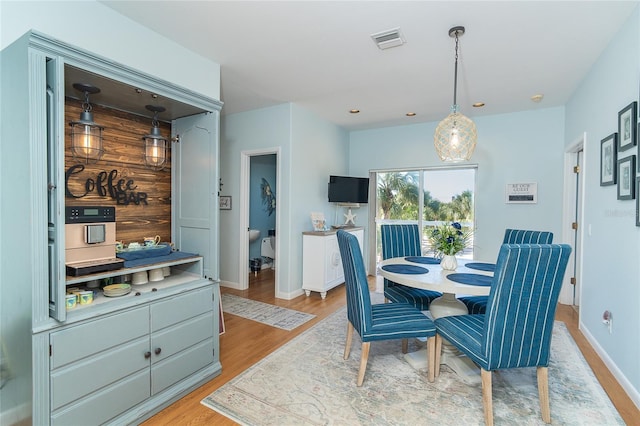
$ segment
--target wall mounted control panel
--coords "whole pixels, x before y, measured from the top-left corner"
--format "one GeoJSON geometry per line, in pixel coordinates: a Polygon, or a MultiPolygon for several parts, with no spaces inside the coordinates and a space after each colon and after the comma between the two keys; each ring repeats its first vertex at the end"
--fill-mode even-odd
{"type": "Polygon", "coordinates": [[[85,223],[108,222],[115,222],[115,207],[111,206],[65,206],[65,224],[76,223],[85,223]]]}

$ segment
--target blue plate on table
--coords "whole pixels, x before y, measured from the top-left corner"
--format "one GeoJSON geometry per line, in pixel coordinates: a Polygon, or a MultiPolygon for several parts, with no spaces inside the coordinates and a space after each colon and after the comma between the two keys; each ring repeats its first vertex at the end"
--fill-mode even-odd
{"type": "Polygon", "coordinates": [[[382,266],[382,269],[388,272],[403,274],[424,274],[429,272],[428,269],[422,267],[410,265],[398,264],[391,264],[382,266]]]}
{"type": "Polygon", "coordinates": [[[493,282],[493,277],[484,275],[477,274],[463,273],[454,273],[446,276],[449,280],[457,282],[463,284],[479,286],[491,286],[492,280],[493,282]]]}
{"type": "Polygon", "coordinates": [[[495,272],[495,269],[496,265],[491,263],[471,262],[473,263],[468,263],[465,265],[467,268],[479,270],[489,272],[495,272]]]}
{"type": "Polygon", "coordinates": [[[408,256],[410,257],[405,257],[405,260],[411,262],[425,264],[440,264],[440,259],[434,258],[435,257],[414,256],[408,256]]]}

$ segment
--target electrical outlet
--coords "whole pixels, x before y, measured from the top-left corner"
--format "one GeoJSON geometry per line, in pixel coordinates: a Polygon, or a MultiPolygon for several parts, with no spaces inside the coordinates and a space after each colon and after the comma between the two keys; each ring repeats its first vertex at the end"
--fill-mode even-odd
{"type": "Polygon", "coordinates": [[[602,318],[603,324],[607,326],[608,328],[609,333],[612,334],[612,315],[610,311],[606,310],[603,314],[602,318]]]}

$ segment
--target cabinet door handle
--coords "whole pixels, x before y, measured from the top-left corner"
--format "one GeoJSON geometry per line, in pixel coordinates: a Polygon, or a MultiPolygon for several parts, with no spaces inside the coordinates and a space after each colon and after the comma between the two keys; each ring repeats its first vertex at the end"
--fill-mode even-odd
{"type": "Polygon", "coordinates": [[[148,351],[144,353],[144,357],[145,359],[149,359],[151,356],[151,352],[148,351]]]}
{"type": "Polygon", "coordinates": [[[159,355],[161,352],[161,348],[156,348],[154,351],[156,355],[159,355]]]}

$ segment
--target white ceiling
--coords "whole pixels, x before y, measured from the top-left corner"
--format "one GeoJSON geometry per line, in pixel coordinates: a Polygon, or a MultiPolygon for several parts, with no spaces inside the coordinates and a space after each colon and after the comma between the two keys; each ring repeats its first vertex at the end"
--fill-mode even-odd
{"type": "Polygon", "coordinates": [[[221,99],[224,103],[223,115],[289,102],[293,102],[340,126],[352,130],[437,121],[448,114],[453,98],[454,41],[448,34],[450,28],[457,25],[466,26],[466,34],[460,38],[458,90],[458,102],[462,113],[471,117],[563,105],[639,2],[633,1],[341,1],[118,1],[100,1],[120,13],[189,49],[221,65],[221,99]],[[379,50],[369,35],[397,27],[403,34],[407,44],[387,50],[379,50]],[[544,94],[543,102],[533,103],[530,98],[536,94],[544,94]],[[484,108],[472,108],[471,104],[480,101],[487,103],[484,108]],[[404,116],[409,110],[418,114],[412,118],[404,116]],[[349,114],[351,108],[362,110],[359,114],[349,114]]]}

